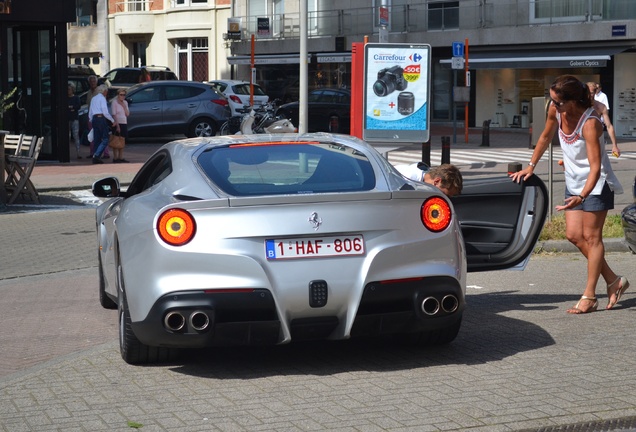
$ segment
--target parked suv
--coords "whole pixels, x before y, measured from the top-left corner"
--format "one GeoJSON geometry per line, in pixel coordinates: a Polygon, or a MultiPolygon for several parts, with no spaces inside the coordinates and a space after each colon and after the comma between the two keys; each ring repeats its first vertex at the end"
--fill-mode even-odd
{"type": "Polygon", "coordinates": [[[152,81],[134,85],[128,89],[126,99],[129,105],[128,129],[129,137],[172,134],[184,134],[189,137],[214,136],[223,124],[230,116],[230,109],[226,98],[207,84],[189,81],[152,81]]]}
{"type": "MultiPolygon", "coordinates": [[[[118,89],[123,88],[127,88],[139,83],[140,83],[141,73],[142,68],[134,67],[124,67],[113,69],[106,73],[103,79],[110,86],[108,95],[108,99],[110,99],[116,95],[118,89]]],[[[156,66],[146,66],[145,68],[149,71],[152,81],[163,80],[178,80],[176,74],[166,67],[156,66]]]]}

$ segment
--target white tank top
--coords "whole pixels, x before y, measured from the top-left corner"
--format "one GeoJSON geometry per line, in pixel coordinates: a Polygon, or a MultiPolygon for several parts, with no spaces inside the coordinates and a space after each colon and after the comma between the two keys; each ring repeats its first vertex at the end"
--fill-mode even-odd
{"type": "MultiPolygon", "coordinates": [[[[559,138],[564,157],[565,180],[567,188],[571,193],[576,195],[581,193],[584,187],[590,172],[590,167],[585,140],[582,133],[583,126],[587,120],[601,121],[597,114],[592,107],[585,111],[575,129],[571,134],[565,134],[562,129],[560,112],[557,112],[557,118],[559,126],[558,130],[559,138]]],[[[601,171],[599,179],[594,188],[590,194],[595,195],[600,195],[606,181],[611,189],[616,194],[623,194],[623,189],[613,171],[607,153],[601,148],[601,171]]]]}

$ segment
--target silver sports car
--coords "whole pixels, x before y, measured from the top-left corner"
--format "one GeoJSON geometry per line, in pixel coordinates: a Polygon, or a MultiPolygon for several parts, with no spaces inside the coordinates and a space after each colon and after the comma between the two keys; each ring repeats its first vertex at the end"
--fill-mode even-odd
{"type": "Polygon", "coordinates": [[[99,180],[92,186],[95,196],[109,198],[96,210],[101,305],[119,310],[120,346],[124,361],[135,364],[170,360],[178,349],[222,345],[280,344],[307,339],[346,339],[351,337],[410,334],[409,339],[424,344],[450,343],[458,334],[465,305],[466,272],[523,267],[532,251],[546,216],[547,190],[537,176],[519,185],[505,175],[465,181],[462,195],[449,199],[433,186],[406,179],[369,144],[347,135],[305,134],[226,136],[174,141],[163,146],[142,167],[124,193],[115,177],[99,180]]]}

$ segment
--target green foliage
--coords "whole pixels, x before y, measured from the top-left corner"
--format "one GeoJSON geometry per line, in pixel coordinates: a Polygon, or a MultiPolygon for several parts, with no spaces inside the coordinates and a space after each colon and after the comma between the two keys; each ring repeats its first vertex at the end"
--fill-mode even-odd
{"type": "MultiPolygon", "coordinates": [[[[562,214],[558,214],[546,222],[539,238],[540,241],[555,240],[566,240],[565,216],[562,214]]],[[[603,228],[603,238],[618,238],[623,237],[624,234],[620,215],[617,214],[613,215],[608,215],[603,228]]]]}
{"type": "Polygon", "coordinates": [[[3,96],[1,92],[0,94],[0,115],[4,115],[3,114],[14,106],[14,102],[11,100],[13,96],[17,90],[17,87],[14,87],[10,92],[4,95],[3,96]]]}
{"type": "Polygon", "coordinates": [[[128,421],[127,423],[128,427],[138,429],[143,427],[143,424],[132,421],[128,421]]]}

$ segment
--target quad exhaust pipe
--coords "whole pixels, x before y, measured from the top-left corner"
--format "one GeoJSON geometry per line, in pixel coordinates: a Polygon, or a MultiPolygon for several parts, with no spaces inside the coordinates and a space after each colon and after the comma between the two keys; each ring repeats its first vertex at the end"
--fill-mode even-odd
{"type": "Polygon", "coordinates": [[[210,324],[210,319],[207,313],[200,311],[193,311],[186,320],[186,315],[178,311],[171,311],[164,318],[164,326],[169,330],[175,332],[181,332],[186,326],[186,321],[192,329],[200,332],[206,330],[210,324]]]}
{"type": "Polygon", "coordinates": [[[189,320],[190,325],[194,330],[198,331],[202,331],[208,328],[209,324],[210,324],[210,320],[208,316],[205,312],[201,311],[195,311],[190,315],[189,320]]]}
{"type": "Polygon", "coordinates": [[[448,294],[444,296],[440,302],[437,298],[431,296],[427,297],[422,301],[421,305],[421,309],[423,313],[429,316],[433,316],[441,312],[450,313],[455,312],[458,308],[459,302],[456,296],[448,294]]]}

